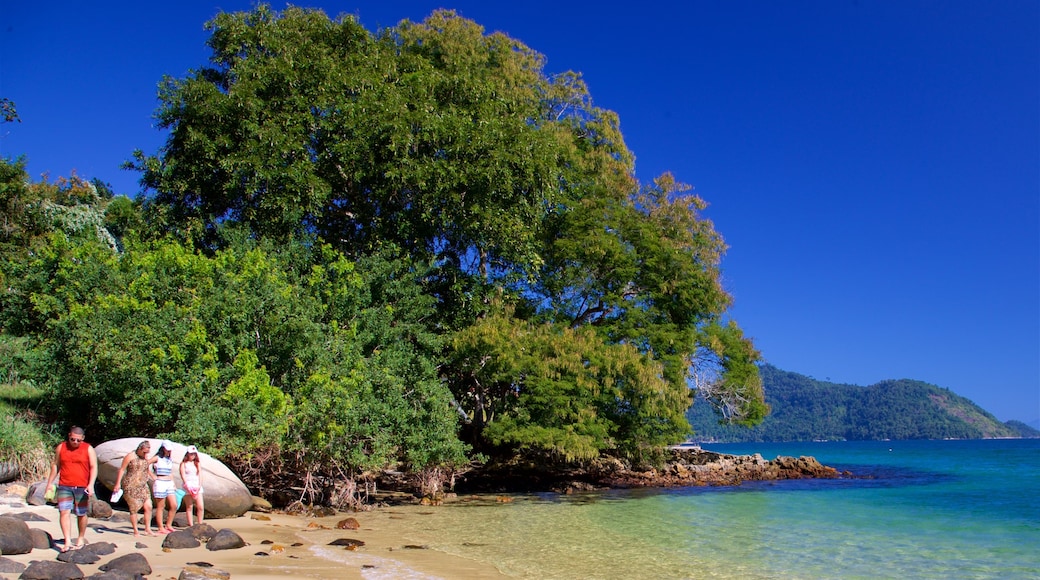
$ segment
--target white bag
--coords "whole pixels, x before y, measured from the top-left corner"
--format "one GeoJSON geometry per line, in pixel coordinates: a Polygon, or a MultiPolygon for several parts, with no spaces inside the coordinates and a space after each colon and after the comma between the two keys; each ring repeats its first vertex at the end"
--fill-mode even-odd
{"type": "Polygon", "coordinates": [[[120,489],[115,492],[111,495],[110,503],[115,503],[119,501],[123,495],[123,491],[124,490],[120,489]]]}

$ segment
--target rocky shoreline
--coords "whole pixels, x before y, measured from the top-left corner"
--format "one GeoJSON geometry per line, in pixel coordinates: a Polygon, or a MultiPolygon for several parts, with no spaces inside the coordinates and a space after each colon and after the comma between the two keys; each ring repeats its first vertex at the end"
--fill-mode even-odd
{"type": "Polygon", "coordinates": [[[749,481],[770,481],[813,478],[826,479],[853,477],[850,472],[840,472],[835,468],[823,465],[813,457],[797,457],[779,456],[772,460],[765,460],[761,454],[747,455],[722,454],[693,447],[680,446],[668,449],[663,467],[634,467],[617,458],[604,458],[579,467],[563,467],[550,465],[544,462],[514,462],[486,467],[478,471],[460,476],[455,488],[458,493],[516,493],[549,491],[562,493],[627,488],[709,486],[733,486],[749,481]]]}

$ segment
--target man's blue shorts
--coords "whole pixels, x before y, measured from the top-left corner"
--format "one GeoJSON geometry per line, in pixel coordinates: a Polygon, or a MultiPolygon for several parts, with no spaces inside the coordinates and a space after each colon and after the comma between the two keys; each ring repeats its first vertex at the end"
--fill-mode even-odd
{"type": "Polygon", "coordinates": [[[71,511],[77,516],[84,516],[88,515],[89,509],[90,497],[86,492],[86,487],[78,487],[64,486],[58,485],[56,491],[55,498],[57,505],[59,511],[71,511]]]}

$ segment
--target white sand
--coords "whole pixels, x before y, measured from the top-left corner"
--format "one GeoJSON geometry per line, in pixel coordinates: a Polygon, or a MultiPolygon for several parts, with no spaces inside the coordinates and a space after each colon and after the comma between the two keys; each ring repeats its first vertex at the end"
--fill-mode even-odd
{"type": "MultiPolygon", "coordinates": [[[[408,549],[401,539],[421,515],[419,506],[405,506],[357,513],[342,513],[336,516],[320,518],[250,512],[241,517],[206,521],[217,530],[228,528],[239,534],[248,543],[246,547],[232,550],[210,551],[203,547],[164,551],[162,544],[164,536],[133,536],[129,521],[90,519],[86,539],[88,543],[109,542],[117,546],[115,553],[104,556],[94,565],[78,565],[86,576],[99,572],[100,566],[120,556],[134,552],[144,554],[152,569],[151,578],[176,579],[188,562],[209,562],[215,568],[229,572],[232,578],[268,579],[293,577],[351,579],[413,578],[476,579],[506,578],[492,566],[429,549],[408,549]],[[340,546],[327,545],[329,536],[362,540],[366,544],[351,552],[340,546]],[[338,522],[349,517],[356,519],[361,527],[356,530],[334,530],[338,522]]],[[[32,511],[49,521],[28,521],[27,526],[49,532],[59,546],[63,541],[55,506],[28,506],[18,498],[0,497],[0,516],[32,511]]],[[[36,549],[28,554],[2,556],[26,565],[35,560],[54,560],[59,553],[56,549],[36,549]]],[[[0,574],[0,578],[15,579],[19,574],[0,574]]],[[[73,517],[73,537],[77,533],[73,517]]]]}

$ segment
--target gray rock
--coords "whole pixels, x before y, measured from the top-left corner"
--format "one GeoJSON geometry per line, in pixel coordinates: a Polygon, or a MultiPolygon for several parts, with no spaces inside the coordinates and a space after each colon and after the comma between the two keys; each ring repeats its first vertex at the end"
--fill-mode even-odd
{"type": "Polygon", "coordinates": [[[46,481],[40,481],[31,484],[28,489],[25,500],[29,505],[38,506],[42,506],[48,504],[44,497],[46,491],[45,487],[46,481]]]}
{"type": "Polygon", "coordinates": [[[117,546],[110,542],[98,542],[94,543],[90,543],[84,546],[80,551],[87,551],[102,556],[112,554],[117,550],[117,546]]]}
{"type": "Polygon", "coordinates": [[[74,564],[55,561],[33,561],[22,573],[19,578],[23,580],[76,580],[84,578],[84,574],[80,568],[74,564]]]}
{"type": "Polygon", "coordinates": [[[15,574],[23,572],[27,566],[21,563],[8,558],[0,557],[0,574],[15,574]]]}
{"type": "Polygon", "coordinates": [[[103,572],[116,572],[133,575],[141,575],[146,576],[152,573],[151,566],[145,557],[139,553],[130,553],[125,555],[118,557],[99,567],[99,570],[103,572]]]}
{"type": "Polygon", "coordinates": [[[207,550],[213,551],[242,548],[247,545],[243,538],[233,531],[225,528],[220,530],[208,541],[206,546],[207,550]]]}
{"type": "Polygon", "coordinates": [[[0,554],[12,555],[21,554],[26,554],[32,551],[34,544],[32,535],[26,523],[19,519],[4,516],[0,516],[0,554]]]}
{"type": "Polygon", "coordinates": [[[187,549],[199,547],[202,543],[192,534],[190,530],[178,530],[178,531],[167,534],[162,543],[162,548],[177,549],[187,549]]]}
{"type": "Polygon", "coordinates": [[[32,536],[34,549],[50,549],[53,545],[53,538],[49,532],[31,527],[30,532],[32,536]]]}
{"type": "Polygon", "coordinates": [[[106,572],[99,572],[87,577],[86,580],[144,580],[146,576],[139,574],[134,574],[118,571],[108,571],[106,572]]]}
{"type": "Polygon", "coordinates": [[[20,474],[20,467],[17,461],[11,460],[0,461],[0,482],[7,482],[12,481],[18,478],[20,474]]]}
{"type": "Polygon", "coordinates": [[[196,524],[186,529],[197,539],[204,542],[207,542],[217,534],[217,530],[211,525],[204,523],[196,524]]]}
{"type": "Polygon", "coordinates": [[[21,512],[19,513],[15,513],[9,514],[5,517],[10,517],[21,520],[26,522],[33,521],[50,521],[49,519],[32,512],[21,512]]]}
{"type": "Polygon", "coordinates": [[[333,546],[343,546],[348,549],[355,549],[366,544],[363,540],[347,538],[339,538],[329,543],[328,545],[333,546]]]}
{"type": "Polygon", "coordinates": [[[92,518],[103,519],[109,519],[113,514],[113,510],[110,504],[92,495],[90,498],[88,515],[92,518]]]}
{"type": "Polygon", "coordinates": [[[254,511],[263,512],[267,513],[272,511],[273,507],[271,503],[265,499],[261,497],[257,496],[253,496],[253,503],[252,510],[254,511]]]}
{"type": "MultiPolygon", "coordinates": [[[[206,518],[238,517],[253,507],[252,496],[245,484],[223,463],[207,454],[199,452],[200,464],[205,492],[206,518]]],[[[99,479],[107,488],[112,489],[123,458],[129,453],[134,451],[142,438],[125,438],[104,442],[96,447],[99,467],[99,479]]],[[[179,464],[185,454],[186,446],[179,443],[172,443],[172,459],[179,464]]],[[[157,451],[163,440],[150,439],[152,454],[157,451]]],[[[173,474],[178,488],[182,486],[177,468],[173,474]]]]}
{"type": "Polygon", "coordinates": [[[61,553],[59,553],[56,559],[61,562],[64,562],[74,564],[91,565],[97,562],[101,559],[99,555],[85,549],[77,549],[61,553]]]}
{"type": "Polygon", "coordinates": [[[183,568],[177,580],[230,580],[230,573],[219,569],[208,567],[202,567],[189,564],[183,568]]]}

